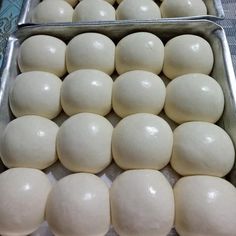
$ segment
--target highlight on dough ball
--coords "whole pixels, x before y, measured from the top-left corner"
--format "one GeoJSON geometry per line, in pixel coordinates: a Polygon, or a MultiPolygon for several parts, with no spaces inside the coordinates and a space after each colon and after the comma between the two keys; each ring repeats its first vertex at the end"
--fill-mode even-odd
{"type": "Polygon", "coordinates": [[[165,100],[166,93],[166,89],[164,84],[160,77],[153,73],[145,71],[137,70],[124,73],[117,78],[114,83],[113,88],[112,102],[114,111],[121,117],[124,117],[132,114],[139,113],[146,113],[159,114],[162,109],[163,109],[165,100]]]}
{"type": "Polygon", "coordinates": [[[3,133],[1,143],[1,157],[4,164],[9,168],[20,167],[24,167],[40,169],[44,169],[56,162],[57,158],[56,149],[56,138],[59,127],[52,121],[46,118],[38,116],[28,115],[30,116],[23,116],[11,121],[6,127],[3,133]]]}
{"type": "Polygon", "coordinates": [[[66,72],[65,56],[66,48],[66,44],[61,40],[55,37],[50,36],[46,35],[35,35],[37,36],[32,36],[26,39],[21,45],[19,50],[18,59],[18,64],[21,72],[36,71],[43,71],[53,73],[59,77],[63,76],[66,72]]]}
{"type": "Polygon", "coordinates": [[[179,235],[184,235],[188,236],[193,235],[212,235],[216,236],[231,235],[235,235],[236,229],[235,218],[236,220],[236,189],[232,184],[221,178],[209,176],[193,176],[181,178],[174,187],[175,205],[176,209],[175,217],[175,227],[179,235]]]}
{"type": "Polygon", "coordinates": [[[71,117],[63,123],[59,130],[57,137],[57,150],[58,156],[62,164],[68,169],[74,172],[82,172],[97,173],[101,171],[107,167],[110,163],[112,159],[111,150],[111,141],[112,137],[113,127],[109,121],[103,117],[99,115],[90,113],[81,113],[71,117]]]}
{"type": "Polygon", "coordinates": [[[66,63],[68,72],[70,73],[76,70],[83,69],[95,69],[100,70],[110,75],[112,74],[115,68],[115,45],[111,39],[106,36],[102,34],[96,33],[85,33],[78,35],[71,40],[67,46],[66,53],[66,63]]]}
{"type": "Polygon", "coordinates": [[[131,171],[126,171],[116,178],[111,187],[110,191],[110,195],[112,219],[112,223],[116,231],[119,235],[130,236],[142,235],[149,236],[160,236],[167,235],[170,231],[174,222],[174,200],[172,188],[162,173],[154,170],[133,170],[131,171]]]}
{"type": "Polygon", "coordinates": [[[138,114],[130,115],[121,120],[114,129],[112,137],[112,149],[113,157],[117,165],[123,169],[155,169],[159,170],[166,166],[170,161],[173,143],[173,134],[171,129],[167,122],[163,119],[155,115],[151,114],[143,113],[138,114]]]}
{"type": "Polygon", "coordinates": [[[166,99],[164,109],[167,116],[179,124],[190,121],[204,121],[214,123],[218,121],[222,114],[224,109],[224,95],[221,87],[214,78],[207,75],[201,74],[189,74],[178,77],[169,83],[166,89],[166,99]]]}
{"type": "Polygon", "coordinates": [[[44,220],[45,211],[47,199],[49,193],[51,189],[50,183],[47,177],[44,173],[40,171],[35,169],[25,168],[14,168],[6,171],[0,174],[0,235],[28,235],[35,231],[40,225],[44,220]]]}
{"type": "Polygon", "coordinates": [[[214,61],[214,57],[212,49],[209,43],[203,38],[196,35],[184,34],[186,35],[181,35],[173,38],[168,41],[165,46],[165,56],[163,68],[164,73],[169,79],[173,79],[179,76],[190,73],[195,73],[210,74],[212,70],[214,61]]]}
{"type": "Polygon", "coordinates": [[[16,117],[27,115],[37,115],[45,117],[49,119],[55,118],[61,111],[60,96],[60,92],[62,81],[55,75],[51,73],[39,71],[33,71],[27,72],[21,74],[16,77],[13,85],[10,92],[9,99],[11,109],[13,113],[16,117]]]}
{"type": "Polygon", "coordinates": [[[152,72],[158,75],[161,71],[163,66],[164,56],[164,46],[161,40],[155,35],[151,33],[145,32],[138,32],[129,35],[120,40],[116,48],[116,69],[119,75],[129,71],[136,70],[144,70],[152,72]]]}
{"type": "Polygon", "coordinates": [[[48,198],[46,212],[46,219],[52,231],[55,235],[65,236],[72,235],[105,235],[109,229],[110,223],[110,213],[109,190],[105,183],[98,177],[94,175],[85,173],[81,173],[77,174],[73,174],[65,177],[55,184],[48,198]]]}
{"type": "Polygon", "coordinates": [[[216,125],[211,123],[205,122],[187,122],[177,127],[174,131],[174,141],[171,162],[172,167],[181,175],[210,175],[215,176],[222,177],[229,173],[233,166],[235,158],[235,152],[233,144],[229,136],[223,129],[216,125]]]}

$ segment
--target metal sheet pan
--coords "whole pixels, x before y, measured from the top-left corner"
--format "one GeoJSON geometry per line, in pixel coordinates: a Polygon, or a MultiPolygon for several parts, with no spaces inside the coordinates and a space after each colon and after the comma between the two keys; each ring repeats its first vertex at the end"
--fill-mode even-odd
{"type": "MultiPolygon", "coordinates": [[[[236,82],[229,49],[224,30],[218,25],[212,22],[206,20],[196,21],[188,21],[184,20],[180,21],[167,21],[163,20],[159,22],[149,22],[127,23],[119,24],[115,23],[78,25],[62,25],[30,26],[19,29],[16,33],[10,36],[7,47],[1,74],[0,101],[0,135],[5,127],[13,118],[10,110],[8,101],[9,89],[17,74],[20,74],[17,64],[17,57],[20,44],[27,38],[33,35],[43,34],[55,36],[67,42],[76,35],[86,32],[98,32],[106,35],[117,43],[122,37],[134,32],[144,31],[154,33],[165,42],[171,38],[183,34],[194,34],[205,38],[211,45],[214,53],[215,61],[212,75],[219,83],[222,87],[225,97],[225,109],[219,125],[227,131],[236,145],[236,82]]],[[[70,173],[57,163],[45,170],[45,171],[53,181],[57,180],[70,173]]],[[[98,175],[102,178],[110,185],[113,179],[122,172],[114,163],[98,175]]],[[[162,172],[173,185],[179,177],[168,165],[162,172]]],[[[48,230],[47,226],[44,223],[41,228],[33,235],[47,236],[52,235],[48,230]]],[[[234,171],[232,171],[230,180],[236,185],[236,180],[234,171]]],[[[107,236],[115,236],[115,232],[111,229],[107,236]]],[[[177,233],[173,230],[168,236],[177,236],[177,233]]]]}
{"type": "MultiPolygon", "coordinates": [[[[224,14],[223,6],[222,5],[221,0],[203,0],[205,3],[207,7],[208,11],[208,15],[197,16],[189,17],[185,17],[173,18],[171,19],[178,20],[176,19],[183,20],[191,20],[204,19],[216,21],[217,20],[224,19],[225,15],[224,14]]],[[[18,22],[18,26],[23,26],[33,24],[30,19],[31,17],[32,10],[40,3],[40,0],[23,0],[23,3],[21,11],[18,22]]],[[[156,22],[160,20],[154,20],[156,22]]],[[[95,23],[97,22],[92,22],[95,23]]]]}

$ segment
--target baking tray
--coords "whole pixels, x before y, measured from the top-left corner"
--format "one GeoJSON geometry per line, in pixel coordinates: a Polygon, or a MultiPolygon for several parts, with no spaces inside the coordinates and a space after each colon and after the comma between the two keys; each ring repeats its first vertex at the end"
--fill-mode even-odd
{"type": "MultiPolygon", "coordinates": [[[[170,20],[161,20],[158,22],[151,22],[126,23],[114,23],[98,24],[69,25],[71,24],[63,25],[28,26],[20,29],[15,33],[10,36],[6,50],[4,61],[1,73],[0,102],[0,136],[5,127],[13,118],[10,110],[8,101],[9,89],[17,74],[20,74],[17,64],[17,56],[20,44],[27,38],[34,35],[43,34],[55,36],[63,40],[67,43],[73,37],[81,33],[88,32],[98,32],[106,35],[112,39],[115,43],[128,34],[141,31],[150,32],[155,34],[162,39],[164,43],[171,38],[183,34],[193,34],[198,35],[206,39],[211,45],[214,53],[215,59],[214,67],[211,75],[217,80],[222,87],[225,97],[225,107],[223,115],[219,123],[230,135],[235,145],[236,143],[236,82],[229,49],[226,37],[223,28],[215,23],[205,20],[182,20],[178,21],[170,20]]],[[[53,182],[71,173],[63,167],[59,162],[44,170],[53,182]]],[[[99,175],[108,185],[123,171],[113,163],[101,173],[99,175]]],[[[179,177],[168,165],[161,171],[173,185],[179,177]]],[[[47,236],[52,235],[48,230],[47,226],[44,223],[41,227],[33,236],[47,236]]],[[[232,171],[230,182],[236,183],[234,171],[232,171]]],[[[112,236],[116,235],[112,229],[106,236],[112,236]]],[[[175,236],[178,234],[173,230],[168,236],[175,236]]],[[[60,121],[66,118],[62,115],[59,119],[60,121]]]]}
{"type": "MultiPolygon", "coordinates": [[[[221,0],[203,0],[205,3],[207,7],[208,11],[208,15],[197,16],[189,17],[185,17],[173,18],[171,19],[178,20],[176,19],[185,20],[192,20],[203,19],[212,20],[214,21],[224,19],[225,15],[224,14],[223,6],[222,5],[221,0]]],[[[19,17],[18,24],[19,27],[27,25],[31,25],[35,23],[31,23],[30,17],[32,10],[42,1],[38,0],[23,0],[23,2],[21,12],[19,17]]],[[[154,20],[155,22],[160,20],[154,20]]],[[[85,24],[83,23],[78,23],[81,24],[85,24]]],[[[121,22],[123,21],[118,21],[121,22]]]]}

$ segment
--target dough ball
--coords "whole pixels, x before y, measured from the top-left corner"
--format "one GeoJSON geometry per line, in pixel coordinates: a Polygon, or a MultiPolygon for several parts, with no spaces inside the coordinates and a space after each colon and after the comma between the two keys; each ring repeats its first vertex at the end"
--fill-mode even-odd
{"type": "Polygon", "coordinates": [[[76,7],[73,16],[73,22],[86,21],[109,21],[116,20],[116,14],[115,9],[112,5],[107,2],[103,0],[87,0],[85,1],[81,1],[76,7]]]}
{"type": "Polygon", "coordinates": [[[18,56],[18,64],[21,72],[34,71],[43,71],[52,73],[60,77],[66,73],[65,56],[66,48],[66,44],[59,39],[51,36],[43,35],[35,35],[37,36],[32,36],[27,39],[21,44],[18,56]]]}
{"type": "Polygon", "coordinates": [[[125,37],[117,44],[116,51],[116,69],[119,74],[122,74],[129,71],[136,70],[144,70],[152,72],[156,74],[160,73],[162,69],[164,57],[164,46],[161,40],[155,35],[150,33],[144,32],[134,33],[129,35],[125,37]]]}
{"type": "Polygon", "coordinates": [[[96,176],[91,174],[80,173],[67,176],[55,184],[50,194],[49,194],[46,211],[46,219],[52,231],[55,235],[65,236],[72,235],[84,236],[99,235],[105,235],[109,228],[110,224],[110,213],[109,194],[109,190],[105,183],[101,179],[96,176]]]}
{"type": "Polygon", "coordinates": [[[58,115],[61,111],[60,96],[60,92],[62,81],[55,75],[47,72],[34,71],[23,73],[17,76],[12,87],[9,98],[11,110],[16,117],[27,115],[37,115],[52,119],[58,115]]]}
{"type": "Polygon", "coordinates": [[[50,183],[45,174],[39,170],[27,168],[14,168],[6,171],[0,174],[0,235],[28,235],[37,229],[44,220],[45,208],[48,195],[51,189],[50,183]]]}
{"type": "Polygon", "coordinates": [[[23,116],[10,122],[6,127],[3,133],[1,149],[2,159],[3,163],[9,168],[18,167],[26,167],[30,168],[43,169],[49,166],[54,163],[57,159],[56,148],[56,138],[58,130],[58,126],[50,120],[39,116],[23,116]]]}
{"type": "Polygon", "coordinates": [[[205,176],[194,176],[190,177],[185,177],[179,180],[175,186],[174,189],[176,212],[175,227],[177,231],[180,235],[189,236],[201,235],[208,236],[234,236],[236,231],[236,226],[235,222],[236,216],[236,191],[234,186],[225,180],[217,177],[205,176]]]}
{"type": "Polygon", "coordinates": [[[76,70],[83,69],[95,69],[100,70],[110,75],[113,73],[115,66],[115,45],[110,38],[104,35],[97,33],[85,33],[77,36],[72,39],[69,43],[67,47],[66,54],[66,60],[68,72],[70,73],[76,70]]]}
{"type": "Polygon", "coordinates": [[[97,173],[101,171],[107,167],[110,163],[112,158],[111,155],[111,141],[113,129],[112,124],[103,117],[99,115],[88,113],[81,113],[73,116],[63,123],[58,133],[57,140],[57,150],[58,156],[63,165],[68,169],[75,172],[82,172],[97,173]]]}
{"type": "Polygon", "coordinates": [[[169,40],[165,46],[165,56],[163,70],[164,74],[170,79],[174,79],[174,78],[185,74],[192,73],[198,73],[209,74],[212,70],[214,61],[214,57],[212,49],[209,43],[204,39],[198,36],[194,35],[181,35],[169,40]]]}
{"type": "Polygon", "coordinates": [[[166,97],[165,108],[165,112],[169,118],[180,124],[185,122],[192,121],[204,121],[214,123],[219,120],[223,112],[224,106],[224,97],[222,89],[215,79],[209,76],[202,74],[189,74],[178,77],[174,80],[168,84],[166,91],[167,91],[166,97]]]}
{"type": "Polygon", "coordinates": [[[174,131],[174,141],[171,162],[172,167],[181,175],[211,175],[221,177],[225,176],[232,168],[234,163],[235,156],[235,152],[233,144],[229,136],[223,129],[216,125],[206,122],[189,122],[181,125],[177,127],[174,131]]]}
{"type": "Polygon", "coordinates": [[[161,18],[161,15],[159,7],[153,0],[123,0],[118,7],[116,12],[117,20],[132,20],[136,19],[137,20],[141,20],[156,19],[161,18]]]}
{"type": "Polygon", "coordinates": [[[63,82],[61,89],[61,100],[62,106],[65,112],[70,116],[78,113],[85,112],[95,113],[103,116],[109,113],[111,109],[111,105],[112,89],[113,81],[110,76],[109,76],[103,72],[96,70],[80,70],[73,72],[67,76],[63,82]]]}
{"type": "Polygon", "coordinates": [[[113,183],[110,191],[111,207],[113,226],[118,234],[124,236],[135,236],[139,235],[152,236],[160,236],[167,235],[173,226],[174,216],[174,200],[172,188],[164,176],[159,171],[151,170],[133,170],[131,171],[127,171],[117,177],[113,183]]]}
{"type": "Polygon", "coordinates": [[[72,16],[74,11],[71,5],[65,1],[61,0],[43,0],[45,1],[39,3],[35,8],[33,11],[31,19],[33,23],[47,23],[66,22],[72,22],[72,16]]]}
{"type": "Polygon", "coordinates": [[[121,117],[124,117],[132,114],[139,113],[147,113],[158,114],[163,108],[165,100],[166,93],[166,89],[164,84],[160,77],[150,72],[144,71],[131,71],[123,74],[116,79],[113,86],[113,95],[112,102],[114,111],[121,117]]]}
{"type": "Polygon", "coordinates": [[[113,157],[117,165],[124,169],[161,169],[169,163],[171,155],[173,142],[173,134],[171,129],[165,120],[159,117],[152,114],[140,113],[125,117],[127,118],[121,120],[115,128],[113,133],[112,140],[112,147],[113,157]]]}
{"type": "Polygon", "coordinates": [[[166,18],[179,17],[199,16],[203,15],[207,15],[207,8],[203,0],[165,0],[161,5],[160,9],[161,11],[162,17],[166,18]]]}
{"type": "MultiPolygon", "coordinates": [[[[104,0],[112,5],[115,3],[116,0],[104,0]]],[[[82,1],[82,0],[79,0],[79,1],[82,1]]],[[[84,0],[83,1],[84,1],[84,0]]]]}

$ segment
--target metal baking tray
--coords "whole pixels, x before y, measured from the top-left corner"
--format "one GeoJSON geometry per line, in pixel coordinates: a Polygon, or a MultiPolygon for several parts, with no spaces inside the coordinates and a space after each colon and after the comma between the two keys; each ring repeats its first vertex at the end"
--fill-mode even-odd
{"type": "MultiPolygon", "coordinates": [[[[224,14],[223,6],[222,5],[221,0],[203,0],[205,3],[207,7],[208,11],[208,15],[196,16],[190,17],[170,18],[176,20],[178,19],[183,20],[192,20],[203,19],[212,20],[214,21],[224,19],[225,15],[224,14]]],[[[19,28],[21,26],[35,24],[31,22],[31,13],[34,8],[42,1],[38,0],[23,0],[23,2],[20,15],[19,17],[18,24],[19,28]]],[[[154,20],[155,22],[160,20],[154,20]]],[[[83,23],[78,23],[81,24],[85,24],[83,23]]]]}
{"type": "MultiPolygon", "coordinates": [[[[163,40],[164,43],[171,38],[183,34],[193,34],[198,35],[204,38],[210,43],[214,53],[215,61],[213,70],[211,75],[217,80],[222,87],[225,97],[225,109],[219,124],[222,127],[228,132],[236,145],[236,82],[230,53],[225,33],[222,27],[212,22],[205,20],[182,20],[178,21],[170,20],[162,20],[158,22],[151,22],[125,23],[114,23],[98,24],[75,25],[71,26],[70,24],[64,25],[27,26],[20,29],[15,33],[10,36],[6,50],[5,56],[1,73],[0,102],[0,136],[5,127],[13,118],[9,106],[8,95],[9,97],[9,89],[16,76],[20,73],[17,64],[17,57],[20,44],[27,38],[34,35],[43,34],[55,36],[63,40],[67,43],[73,37],[81,33],[88,32],[98,32],[107,35],[116,43],[122,38],[130,33],[142,31],[154,33],[163,40]]],[[[57,163],[45,170],[46,174],[55,181],[70,173],[58,163],[57,163]]],[[[113,162],[109,167],[98,175],[109,184],[122,172],[113,162]]],[[[173,185],[179,177],[168,165],[161,171],[173,185]]],[[[48,230],[47,226],[44,224],[37,232],[31,235],[51,236],[52,235],[48,230]]],[[[232,173],[230,181],[236,185],[236,181],[234,171],[232,173]]],[[[111,229],[106,236],[115,236],[115,232],[111,229]]],[[[169,236],[177,236],[177,233],[173,229],[169,236]]]]}

